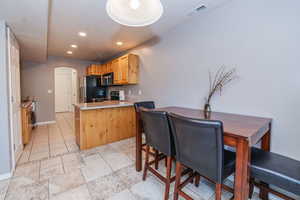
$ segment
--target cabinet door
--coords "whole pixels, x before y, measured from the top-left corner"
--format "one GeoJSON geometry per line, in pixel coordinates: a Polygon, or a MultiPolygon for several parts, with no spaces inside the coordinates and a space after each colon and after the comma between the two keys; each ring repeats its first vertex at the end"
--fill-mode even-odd
{"type": "Polygon", "coordinates": [[[102,73],[102,66],[100,65],[96,65],[96,71],[95,75],[101,75],[102,73]]]}
{"type": "Polygon", "coordinates": [[[91,66],[88,66],[86,70],[86,75],[91,75],[91,66]]]}
{"type": "Polygon", "coordinates": [[[119,65],[119,61],[120,60],[116,59],[112,61],[112,65],[114,76],[114,84],[120,84],[121,79],[120,74],[119,65]]]}
{"type": "Polygon", "coordinates": [[[101,66],[102,70],[102,74],[107,74],[108,73],[107,68],[107,64],[102,64],[101,66]]]}
{"type": "Polygon", "coordinates": [[[108,62],[107,64],[106,62],[107,69],[107,73],[109,73],[113,72],[112,63],[113,62],[108,62]]]}
{"type": "Polygon", "coordinates": [[[97,65],[93,64],[89,67],[92,68],[90,70],[90,74],[88,75],[97,75],[98,71],[97,65]]]}
{"type": "Polygon", "coordinates": [[[120,63],[119,64],[121,76],[121,83],[123,84],[127,84],[129,79],[128,78],[128,68],[129,70],[128,66],[129,66],[128,60],[128,56],[127,55],[122,57],[119,60],[120,63]]]}

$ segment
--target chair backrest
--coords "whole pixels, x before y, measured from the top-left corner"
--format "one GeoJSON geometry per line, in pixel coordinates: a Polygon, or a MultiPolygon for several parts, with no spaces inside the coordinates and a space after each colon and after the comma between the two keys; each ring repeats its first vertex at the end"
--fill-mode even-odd
{"type": "Polygon", "coordinates": [[[222,122],[218,121],[193,119],[189,118],[170,113],[169,118],[175,145],[176,153],[176,159],[183,164],[193,169],[203,175],[209,178],[218,183],[222,183],[224,163],[224,148],[223,131],[223,127],[222,122]]]}
{"type": "Polygon", "coordinates": [[[149,109],[153,109],[155,108],[155,104],[154,101],[141,101],[143,102],[138,102],[134,103],[134,107],[136,112],[137,119],[139,123],[138,125],[141,126],[138,128],[140,128],[143,133],[144,131],[143,125],[140,114],[140,109],[143,108],[149,109]]]}
{"type": "Polygon", "coordinates": [[[134,103],[135,110],[138,114],[140,112],[140,108],[143,108],[141,107],[149,109],[154,109],[155,107],[155,103],[152,101],[141,101],[143,102],[138,102],[134,103]]]}
{"type": "Polygon", "coordinates": [[[157,150],[163,153],[168,156],[172,156],[175,155],[175,150],[173,138],[170,127],[167,114],[166,112],[154,111],[147,110],[142,108],[141,111],[141,116],[143,124],[145,136],[146,136],[146,144],[147,144],[153,147],[157,150]]]}

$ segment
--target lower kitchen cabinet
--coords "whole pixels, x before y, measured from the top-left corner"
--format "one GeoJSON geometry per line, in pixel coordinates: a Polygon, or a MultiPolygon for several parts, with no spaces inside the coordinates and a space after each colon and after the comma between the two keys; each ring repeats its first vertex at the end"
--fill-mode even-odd
{"type": "Polygon", "coordinates": [[[75,107],[75,127],[76,141],[79,146],[81,150],[88,149],[102,145],[118,141],[135,136],[136,128],[136,124],[135,111],[133,106],[129,106],[127,107],[119,107],[105,108],[86,110],[82,110],[78,107],[75,107]]]}
{"type": "Polygon", "coordinates": [[[32,135],[32,123],[31,119],[32,109],[32,103],[26,103],[22,105],[21,113],[22,112],[21,116],[22,120],[22,140],[24,145],[29,143],[32,135]]]}

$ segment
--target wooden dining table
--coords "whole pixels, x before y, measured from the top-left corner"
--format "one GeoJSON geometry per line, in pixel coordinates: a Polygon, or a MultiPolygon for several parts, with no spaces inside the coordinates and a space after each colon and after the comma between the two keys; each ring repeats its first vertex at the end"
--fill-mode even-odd
{"type": "MultiPolygon", "coordinates": [[[[205,115],[202,110],[179,107],[165,107],[154,109],[154,110],[177,114],[185,117],[199,119],[218,120],[223,122],[224,134],[224,144],[236,148],[236,166],[235,173],[234,196],[234,200],[248,200],[249,192],[250,168],[249,168],[251,160],[251,147],[259,142],[262,149],[266,151],[270,151],[271,127],[272,119],[266,118],[242,115],[236,114],[216,112],[211,112],[209,116],[205,115]]],[[[136,171],[142,171],[142,131],[139,116],[137,114],[137,124],[136,147],[136,171]]],[[[263,199],[268,199],[268,192],[261,190],[259,195],[263,199]]]]}

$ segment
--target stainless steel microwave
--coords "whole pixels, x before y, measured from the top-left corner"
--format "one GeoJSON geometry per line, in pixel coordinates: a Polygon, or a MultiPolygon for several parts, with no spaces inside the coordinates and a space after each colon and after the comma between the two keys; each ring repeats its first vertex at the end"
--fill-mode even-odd
{"type": "Polygon", "coordinates": [[[114,84],[114,73],[112,72],[110,73],[109,73],[102,75],[101,84],[101,86],[110,86],[114,84]]]}

